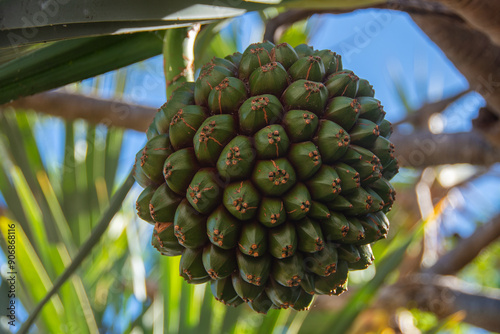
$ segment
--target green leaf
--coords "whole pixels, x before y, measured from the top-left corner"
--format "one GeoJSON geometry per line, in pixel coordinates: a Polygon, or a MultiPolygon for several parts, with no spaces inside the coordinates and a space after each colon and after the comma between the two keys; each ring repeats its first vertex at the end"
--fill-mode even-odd
{"type": "Polygon", "coordinates": [[[61,239],[68,250],[70,255],[73,256],[76,251],[76,248],[72,236],[71,231],[64,215],[61,207],[48,178],[47,174],[40,172],[37,175],[38,181],[46,199],[51,214],[54,218],[55,224],[57,228],[57,231],[61,239]]]}
{"type": "MultiPolygon", "coordinates": [[[[43,241],[55,242],[59,240],[54,220],[40,186],[36,178],[36,174],[40,172],[45,173],[45,169],[41,162],[41,160],[31,127],[24,116],[18,113],[9,112],[5,112],[0,115],[0,127],[6,135],[4,145],[8,145],[8,151],[5,152],[3,162],[9,164],[8,160],[10,160],[21,169],[23,175],[36,202],[44,221],[46,235],[44,235],[43,241]]],[[[39,244],[36,243],[35,249],[38,250],[39,244]]],[[[4,164],[4,168],[11,168],[5,166],[4,164]]]]}
{"type": "Polygon", "coordinates": [[[69,121],[65,123],[65,146],[63,162],[61,169],[62,174],[61,181],[62,194],[61,199],[63,211],[72,232],[73,238],[78,245],[80,239],[77,222],[79,201],[76,199],[78,198],[77,191],[75,165],[76,164],[75,157],[74,121],[69,121]]]}
{"type": "Polygon", "coordinates": [[[295,23],[284,32],[280,37],[279,43],[283,43],[285,42],[289,44],[293,47],[302,44],[308,44],[309,26],[307,23],[307,20],[305,20],[295,23]]]}
{"type": "Polygon", "coordinates": [[[107,245],[106,247],[101,247],[93,256],[92,263],[81,276],[86,285],[93,288],[96,286],[101,279],[108,280],[108,275],[114,280],[116,278],[114,273],[119,272],[122,268],[125,261],[129,254],[127,253],[128,243],[127,235],[123,229],[116,238],[106,237],[105,241],[107,245]]]}
{"type": "Polygon", "coordinates": [[[48,47],[39,49],[33,52],[4,64],[0,66],[0,85],[2,89],[0,93],[0,105],[17,98],[59,87],[69,83],[85,79],[143,60],[161,53],[163,33],[154,33],[146,32],[127,35],[109,36],[62,41],[54,43],[48,47]]]}
{"type": "Polygon", "coordinates": [[[131,172],[120,188],[117,190],[112,199],[109,206],[103,214],[98,223],[87,240],[82,246],[77,254],[71,263],[58,278],[55,282],[52,288],[39,303],[29,316],[20,329],[19,334],[26,334],[33,323],[46,304],[59,289],[73,274],[83,261],[97,244],[109,225],[110,221],[121,207],[123,201],[134,182],[132,174],[131,172]]]}
{"type": "Polygon", "coordinates": [[[200,312],[200,318],[197,329],[196,328],[196,333],[202,334],[206,334],[210,333],[211,324],[213,320],[213,306],[216,302],[212,295],[209,284],[204,284],[204,290],[203,301],[201,305],[200,312]]]}
{"type": "Polygon", "coordinates": [[[430,334],[435,334],[449,332],[454,329],[456,330],[465,317],[467,311],[461,310],[446,317],[442,319],[434,326],[429,330],[421,333],[430,334]]]}
{"type": "Polygon", "coordinates": [[[240,307],[241,305],[235,308],[226,306],[226,310],[223,322],[222,323],[222,327],[221,332],[224,333],[235,333],[236,326],[238,322],[238,321],[242,315],[243,307],[240,307]]]}
{"type": "Polygon", "coordinates": [[[183,283],[182,279],[178,272],[180,257],[169,257],[161,256],[159,264],[161,275],[159,279],[161,283],[160,292],[164,297],[163,312],[164,321],[163,326],[165,333],[179,333],[180,310],[181,288],[183,283]]]}
{"type": "Polygon", "coordinates": [[[301,328],[308,315],[310,314],[309,311],[302,311],[296,313],[291,322],[288,329],[287,334],[297,334],[301,328]]]}
{"type": "Polygon", "coordinates": [[[7,206],[21,226],[25,232],[29,240],[33,238],[30,226],[25,214],[20,200],[18,191],[17,190],[8,178],[6,173],[0,172],[0,190],[7,205],[7,206]]]}
{"type": "Polygon", "coordinates": [[[99,215],[99,195],[96,187],[97,187],[99,168],[99,153],[101,145],[97,143],[96,126],[94,125],[88,125],[87,128],[86,138],[87,146],[87,152],[84,164],[85,166],[86,185],[82,185],[85,192],[84,198],[87,207],[85,211],[90,221],[90,226],[93,227],[99,215]]]}
{"type": "Polygon", "coordinates": [[[106,185],[106,190],[109,198],[113,190],[115,183],[116,173],[118,169],[118,163],[122,145],[124,132],[122,129],[116,128],[108,128],[106,138],[105,159],[105,166],[104,177],[106,185]]]}
{"type": "Polygon", "coordinates": [[[233,38],[226,38],[226,36],[222,37],[220,31],[229,24],[231,20],[229,18],[228,20],[218,21],[212,23],[204,27],[200,32],[196,38],[194,46],[194,60],[195,68],[198,69],[214,57],[224,58],[224,57],[237,51],[237,43],[235,34],[232,35],[233,38]]]}
{"type": "Polygon", "coordinates": [[[193,306],[195,304],[194,295],[194,286],[191,284],[182,283],[181,288],[180,308],[179,327],[179,333],[184,333],[189,334],[194,332],[194,321],[193,317],[194,313],[193,306]]]}
{"type": "Polygon", "coordinates": [[[261,326],[260,329],[263,333],[273,333],[274,330],[279,322],[279,318],[282,312],[286,312],[287,311],[280,310],[270,309],[265,317],[261,326]]]}
{"type": "Polygon", "coordinates": [[[186,0],[182,1],[138,0],[99,0],[88,2],[57,1],[48,3],[41,3],[37,1],[11,1],[3,3],[0,12],[0,24],[4,32],[0,38],[0,48],[15,47],[24,44],[51,41],[59,39],[110,34],[121,34],[141,31],[165,29],[173,27],[185,26],[191,23],[213,20],[242,15],[247,10],[260,10],[280,2],[264,0],[256,1],[243,1],[219,0],[215,2],[207,0],[201,1],[186,0]]]}
{"type": "MultiPolygon", "coordinates": [[[[17,223],[4,216],[0,218],[0,232],[6,243],[8,240],[9,230],[12,225],[15,225],[16,245],[15,243],[16,258],[15,269],[18,273],[17,278],[25,283],[24,285],[33,301],[40,300],[48,292],[51,287],[52,283],[43,263],[37,255],[34,249],[21,228],[17,223]]],[[[43,323],[46,327],[47,332],[59,332],[61,324],[58,316],[64,314],[64,306],[58,296],[52,298],[42,313],[43,323]]]]}
{"type": "Polygon", "coordinates": [[[0,142],[0,156],[3,156],[2,163],[2,168],[6,175],[10,175],[12,182],[18,193],[21,205],[25,215],[31,226],[34,238],[30,241],[38,257],[46,264],[45,268],[51,278],[54,274],[54,266],[51,265],[51,247],[49,243],[47,243],[47,235],[43,220],[41,211],[34,196],[29,187],[19,167],[15,165],[8,158],[2,142],[0,142]]]}

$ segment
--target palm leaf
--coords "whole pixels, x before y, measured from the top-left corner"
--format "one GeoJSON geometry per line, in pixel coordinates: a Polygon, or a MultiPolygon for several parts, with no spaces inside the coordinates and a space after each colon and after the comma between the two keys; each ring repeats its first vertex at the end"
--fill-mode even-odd
{"type": "Polygon", "coordinates": [[[0,66],[0,84],[2,88],[0,95],[0,104],[5,103],[17,98],[59,87],[72,82],[88,78],[143,60],[161,53],[163,33],[154,33],[146,32],[129,35],[109,36],[62,41],[54,43],[48,47],[39,49],[29,54],[11,61],[0,66]]]}
{"type": "MultiPolygon", "coordinates": [[[[0,127],[6,135],[4,143],[8,147],[4,155],[5,163],[9,160],[20,168],[37,205],[41,210],[40,212],[45,223],[46,233],[42,239],[42,242],[56,242],[59,238],[55,225],[54,219],[48,208],[48,204],[46,199],[36,178],[36,173],[45,171],[44,167],[41,162],[33,133],[26,119],[21,115],[17,115],[11,112],[5,112],[0,115],[0,127]]],[[[39,244],[36,243],[35,249],[39,249],[39,244]]]]}
{"type": "MultiPolygon", "coordinates": [[[[52,2],[57,8],[35,1],[11,1],[4,4],[0,10],[0,24],[5,32],[0,38],[0,48],[8,48],[0,52],[0,59],[10,60],[0,66],[0,104],[25,96],[55,88],[125,66],[161,53],[161,41],[164,32],[151,33],[147,31],[187,26],[193,23],[205,23],[211,20],[232,17],[243,14],[246,10],[259,10],[279,4],[280,0],[241,1],[220,0],[214,5],[213,1],[175,1],[147,0],[105,1],[101,0],[83,4],[70,2],[52,2]],[[19,45],[57,40],[67,38],[74,39],[56,42],[44,47],[22,48],[18,50],[19,45]],[[105,35],[97,37],[88,36],[105,35]]],[[[354,5],[351,1],[341,0],[331,2],[317,1],[303,1],[282,1],[288,6],[311,8],[329,8],[350,7],[384,2],[380,0],[358,0],[354,5]]]]}
{"type": "MultiPolygon", "coordinates": [[[[194,48],[195,68],[199,69],[213,57],[217,57],[222,58],[237,51],[237,45],[236,36],[231,36],[232,38],[223,38],[220,33],[223,28],[228,25],[230,20],[223,20],[221,21],[217,21],[205,26],[198,35],[195,41],[194,48]]],[[[237,25],[239,21],[233,21],[230,23],[237,25]]]]}
{"type": "Polygon", "coordinates": [[[23,210],[21,202],[19,198],[19,193],[8,177],[6,173],[0,172],[0,190],[6,203],[9,210],[16,219],[23,229],[29,240],[32,240],[33,236],[28,220],[23,210]]]}
{"type": "Polygon", "coordinates": [[[53,286],[32,312],[19,331],[20,334],[27,333],[29,329],[45,305],[60,288],[73,274],[83,261],[90,253],[93,248],[99,241],[106,230],[112,218],[120,208],[124,199],[134,182],[132,175],[130,174],[119,189],[116,192],[111,201],[109,206],[103,214],[101,218],[89,237],[79,250],[77,254],[69,266],[65,269],[63,273],[55,282],[53,286]]]}
{"type": "Polygon", "coordinates": [[[104,154],[105,158],[104,167],[104,178],[106,185],[106,190],[109,198],[110,197],[115,185],[116,174],[118,169],[118,160],[121,150],[124,133],[122,129],[114,128],[109,128],[106,135],[105,153],[104,154]]]}
{"type": "Polygon", "coordinates": [[[237,16],[248,10],[259,10],[277,2],[262,0],[258,3],[253,1],[240,1],[220,0],[215,3],[211,0],[193,1],[131,0],[118,0],[108,1],[100,0],[84,3],[65,1],[52,2],[47,5],[36,1],[12,1],[4,3],[0,12],[0,24],[6,32],[0,39],[0,48],[22,44],[42,42],[68,38],[113,34],[121,34],[149,30],[156,30],[189,25],[194,22],[199,22],[237,16]]]}
{"type": "Polygon", "coordinates": [[[0,104],[19,98],[54,88],[116,69],[161,53],[163,33],[137,32],[180,27],[243,14],[247,10],[258,10],[269,6],[275,1],[247,2],[234,2],[227,0],[218,1],[216,7],[212,1],[186,1],[178,2],[155,0],[139,1],[135,0],[117,1],[101,1],[83,4],[69,2],[62,4],[51,2],[58,8],[52,8],[37,1],[9,2],[4,4],[0,10],[0,24],[5,32],[0,38],[0,48],[7,48],[0,52],[0,59],[8,61],[0,65],[0,85],[2,89],[0,96],[0,104]],[[24,48],[17,50],[21,44],[52,41],[67,38],[73,39],[50,44],[44,47],[24,48]],[[34,19],[44,17],[43,24],[34,19]],[[33,36],[26,36],[28,31],[33,36]]]}
{"type": "MultiPolygon", "coordinates": [[[[37,254],[21,228],[16,222],[4,217],[0,217],[0,232],[5,242],[8,242],[8,231],[10,226],[14,225],[16,233],[16,257],[23,261],[16,261],[15,269],[18,273],[17,279],[20,280],[32,302],[41,299],[48,292],[52,285],[49,275],[45,269],[41,259],[37,255],[37,254]]],[[[55,298],[51,299],[47,306],[44,310],[41,315],[43,319],[43,326],[47,332],[57,332],[60,328],[60,322],[57,315],[63,315],[63,303],[57,295],[55,298]]]]}
{"type": "MultiPolygon", "coordinates": [[[[9,168],[13,181],[21,196],[20,201],[27,216],[30,220],[30,224],[35,227],[34,232],[35,237],[40,246],[37,251],[32,247],[31,242],[23,232],[17,232],[21,239],[19,243],[21,248],[18,252],[19,262],[19,271],[21,284],[26,287],[30,293],[21,297],[23,303],[31,304],[42,298],[44,291],[43,286],[48,288],[52,285],[51,278],[64,269],[65,263],[69,261],[70,255],[65,245],[61,244],[55,245],[44,242],[46,238],[41,211],[34,198],[30,194],[30,190],[18,167],[7,163],[3,168],[9,168]],[[32,266],[24,267],[25,261],[32,264],[32,266]],[[33,273],[37,273],[41,279],[37,279],[33,273]],[[43,265],[44,270],[37,270],[43,265]],[[39,268],[34,271],[32,267],[39,268]]],[[[90,306],[85,294],[81,292],[81,280],[74,278],[71,285],[66,285],[59,296],[62,304],[66,305],[65,300],[80,299],[80,303],[74,304],[71,312],[67,312],[63,309],[59,310],[60,319],[56,322],[59,329],[61,319],[65,319],[67,323],[87,322],[91,327],[95,327],[95,320],[93,320],[92,312],[89,312],[90,306]]],[[[57,227],[61,229],[64,241],[68,241],[68,227],[64,225],[64,218],[56,215],[58,222],[57,227]]],[[[50,187],[44,190],[48,200],[54,200],[55,198],[50,187]]],[[[40,173],[41,185],[46,185],[47,177],[40,173]]],[[[52,327],[44,316],[43,326],[52,327]]],[[[56,212],[57,207],[50,207],[56,212]]],[[[17,227],[22,231],[22,226],[17,227]]],[[[50,317],[54,316],[49,311],[50,317]]],[[[68,247],[72,246],[70,241],[68,247]]]]}
{"type": "Polygon", "coordinates": [[[65,146],[63,161],[60,172],[62,174],[61,179],[61,193],[63,194],[60,198],[63,211],[72,232],[73,238],[76,244],[79,244],[79,237],[77,221],[78,213],[77,209],[79,205],[76,182],[75,163],[74,122],[65,122],[65,141],[64,148],[65,146]]]}

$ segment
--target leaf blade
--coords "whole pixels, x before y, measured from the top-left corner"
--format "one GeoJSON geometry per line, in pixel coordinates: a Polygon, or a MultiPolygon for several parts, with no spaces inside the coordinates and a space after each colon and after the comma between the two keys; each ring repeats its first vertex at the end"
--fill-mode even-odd
{"type": "Polygon", "coordinates": [[[88,38],[82,41],[75,40],[61,41],[4,64],[0,68],[0,81],[2,88],[0,95],[0,105],[17,98],[59,87],[69,83],[85,79],[161,54],[163,34],[146,32],[129,35],[108,36],[93,38],[88,38]],[[95,44],[101,46],[97,49],[91,45],[95,44]],[[50,69],[45,62],[49,59],[50,69]],[[83,53],[84,48],[90,48],[83,53]]]}
{"type": "Polygon", "coordinates": [[[87,240],[82,246],[70,265],[66,268],[62,275],[56,280],[52,288],[39,303],[19,330],[20,334],[26,334],[33,323],[46,304],[59,289],[72,275],[84,260],[90,253],[95,245],[97,245],[100,239],[108,227],[111,220],[121,207],[123,201],[134,183],[132,171],[114,195],[108,207],[101,217],[98,223],[87,240]]]}

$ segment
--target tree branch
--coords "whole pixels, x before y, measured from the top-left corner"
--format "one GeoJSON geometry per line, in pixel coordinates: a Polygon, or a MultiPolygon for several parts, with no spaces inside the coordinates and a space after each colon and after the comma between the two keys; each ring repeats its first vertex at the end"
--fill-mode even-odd
{"type": "Polygon", "coordinates": [[[471,88],[481,94],[497,115],[500,115],[500,47],[492,44],[488,36],[479,31],[473,29],[466,23],[460,20],[442,15],[428,14],[424,15],[420,14],[411,14],[412,18],[429,37],[436,43],[462,74],[466,77],[470,84],[471,88]]]}
{"type": "Polygon", "coordinates": [[[46,92],[27,97],[21,98],[10,103],[0,106],[0,109],[11,107],[21,109],[30,109],[50,115],[61,117],[67,120],[82,119],[94,124],[101,124],[132,129],[138,131],[145,132],[155,115],[156,109],[149,107],[141,106],[114,100],[106,100],[88,96],[61,92],[46,92]]]}
{"type": "Polygon", "coordinates": [[[376,305],[391,310],[395,310],[401,306],[409,308],[417,308],[434,313],[438,318],[442,319],[458,312],[465,312],[464,321],[475,326],[492,331],[497,331],[500,327],[500,317],[498,316],[500,308],[500,290],[494,289],[483,289],[480,291],[476,288],[452,276],[445,276],[420,274],[405,278],[405,280],[401,281],[382,290],[376,305]]]}
{"type": "Polygon", "coordinates": [[[443,112],[447,107],[461,98],[465,95],[471,92],[471,90],[467,89],[455,95],[435,102],[427,103],[417,110],[414,111],[408,115],[403,119],[395,123],[393,123],[393,127],[403,123],[408,123],[412,124],[415,128],[420,129],[428,129],[428,122],[430,117],[434,114],[443,112]]]}
{"type": "MultiPolygon", "coordinates": [[[[459,16],[439,2],[433,2],[417,0],[411,1],[394,0],[371,8],[396,9],[410,13],[412,17],[421,28],[443,51],[446,55],[463,74],[468,80],[472,88],[481,94],[498,115],[500,115],[500,47],[491,43],[489,36],[471,27],[459,16]]],[[[344,10],[311,11],[307,10],[291,10],[280,14],[266,23],[265,38],[271,41],[279,39],[279,35],[287,27],[297,21],[303,20],[316,13],[320,14],[331,13],[336,14],[348,12],[362,8],[355,8],[344,10]]],[[[475,0],[466,3],[481,3],[480,8],[467,14],[475,18],[480,23],[486,25],[486,33],[490,32],[487,27],[494,29],[496,38],[500,40],[500,34],[496,33],[496,25],[500,26],[496,10],[488,14],[491,20],[482,22],[479,18],[489,9],[500,6],[500,4],[487,5],[488,0],[475,0]]],[[[465,3],[467,1],[451,0],[437,0],[441,2],[465,3]]],[[[469,7],[463,3],[460,7],[463,13],[468,11],[469,7]]]]}
{"type": "Polygon", "coordinates": [[[299,9],[291,9],[279,14],[266,22],[264,39],[273,42],[280,39],[280,37],[284,31],[294,23],[308,18],[314,14],[340,14],[349,13],[355,10],[368,8],[383,9],[389,9],[403,11],[410,13],[426,14],[433,13],[458,18],[458,16],[447,7],[439,3],[422,0],[388,0],[387,2],[379,5],[366,7],[364,6],[355,7],[344,9],[315,10],[299,9]]]}
{"type": "Polygon", "coordinates": [[[425,131],[416,131],[409,135],[403,135],[399,133],[395,133],[391,138],[396,148],[396,157],[398,158],[400,166],[424,168],[429,166],[460,163],[467,163],[475,165],[490,165],[500,161],[500,148],[495,147],[486,140],[479,134],[475,132],[449,133],[435,134],[425,131]]]}
{"type": "Polygon", "coordinates": [[[490,38],[493,43],[500,45],[500,1],[484,0],[470,0],[466,1],[462,0],[433,0],[445,5],[454,11],[468,22],[471,26],[484,33],[490,38]]]}
{"type": "Polygon", "coordinates": [[[472,120],[472,122],[474,129],[480,131],[491,143],[500,148],[500,116],[495,113],[488,107],[479,108],[479,112],[477,118],[472,120]]]}
{"type": "Polygon", "coordinates": [[[500,214],[489,222],[477,228],[475,232],[469,237],[460,241],[455,248],[450,251],[446,254],[440,257],[438,261],[434,265],[429,268],[424,270],[425,273],[431,273],[441,275],[454,275],[472,261],[479,253],[493,242],[500,237],[500,214]]]}
{"type": "Polygon", "coordinates": [[[275,41],[280,39],[280,37],[285,30],[296,22],[309,18],[312,15],[317,13],[319,14],[324,12],[319,11],[298,9],[296,10],[289,10],[279,14],[273,18],[268,20],[265,26],[264,39],[269,41],[275,43],[275,41]]]}
{"type": "MultiPolygon", "coordinates": [[[[466,133],[434,134],[426,131],[417,131],[409,135],[394,134],[391,138],[396,147],[396,154],[402,167],[424,167],[443,164],[466,163],[478,165],[489,165],[500,161],[500,148],[495,148],[480,135],[474,132],[466,133]]],[[[3,106],[3,108],[8,106],[16,108],[29,109],[70,120],[80,118],[95,124],[101,123],[106,125],[126,128],[145,132],[153,119],[156,112],[155,108],[129,104],[124,102],[100,99],[76,94],[56,92],[48,92],[22,98],[3,106]]]]}

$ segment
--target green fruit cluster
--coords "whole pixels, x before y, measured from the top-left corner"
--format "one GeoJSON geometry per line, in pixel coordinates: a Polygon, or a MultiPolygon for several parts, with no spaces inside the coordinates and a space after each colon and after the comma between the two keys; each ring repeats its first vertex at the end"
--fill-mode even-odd
{"type": "Polygon", "coordinates": [[[163,254],[169,256],[181,255],[179,273],[189,283],[197,284],[209,281],[215,298],[226,304],[236,306],[245,302],[255,311],[265,313],[271,308],[307,309],[316,294],[338,295],[347,289],[348,270],[365,269],[374,260],[370,244],[387,236],[389,223],[385,215],[394,202],[395,192],[389,181],[399,170],[393,144],[389,140],[392,130],[380,101],[375,99],[372,86],[349,70],[343,69],[340,56],[328,50],[314,50],[305,44],[293,48],[289,45],[265,42],[250,45],[244,52],[214,59],[203,67],[196,82],[180,86],[159,110],[147,132],[148,143],[136,154],[135,180],[145,188],[137,200],[137,213],[143,220],[155,225],[151,243],[163,254]]]}

